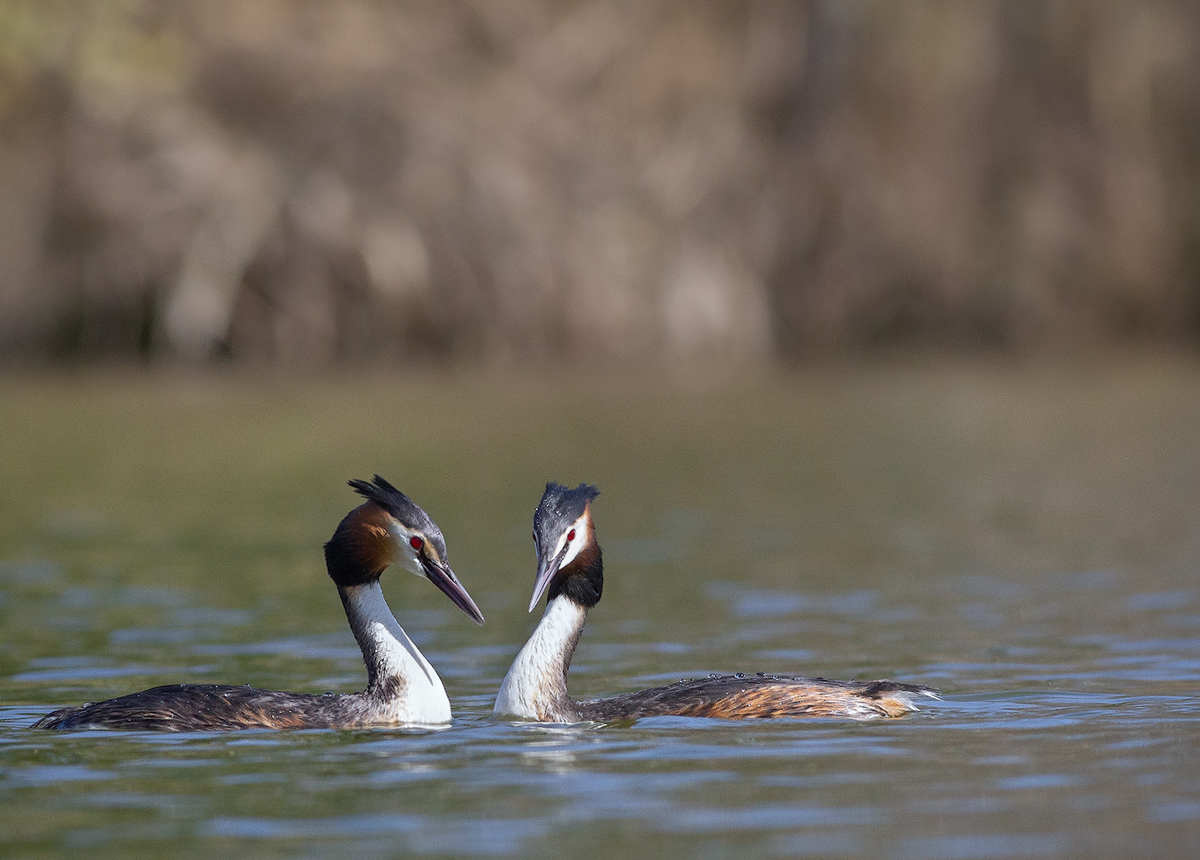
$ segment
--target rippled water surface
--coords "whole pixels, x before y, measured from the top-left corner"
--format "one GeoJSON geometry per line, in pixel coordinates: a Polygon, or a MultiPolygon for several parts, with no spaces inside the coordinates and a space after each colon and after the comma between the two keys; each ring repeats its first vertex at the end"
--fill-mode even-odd
{"type": "Polygon", "coordinates": [[[176,376],[7,379],[0,382],[0,856],[327,857],[467,856],[779,856],[940,858],[1197,856],[1200,843],[1200,369],[1174,360],[1111,360],[1086,369],[978,366],[832,369],[726,381],[541,379],[424,373],[308,382],[176,376]],[[444,677],[456,722],[442,731],[379,730],[181,734],[30,731],[27,726],[52,708],[186,679],[318,692],[361,688],[362,663],[321,562],[321,545],[354,502],[346,478],[385,475],[431,512],[446,535],[452,564],[489,619],[481,629],[418,578],[390,570],[383,585],[401,622],[444,677]],[[529,526],[545,480],[599,483],[595,514],[608,576],[571,671],[576,696],[603,695],[716,671],[778,671],[933,683],[945,696],[910,718],[886,722],[784,721],[744,724],[667,717],[605,728],[514,725],[490,719],[491,697],[536,618],[524,612],[535,572],[529,526]]]}

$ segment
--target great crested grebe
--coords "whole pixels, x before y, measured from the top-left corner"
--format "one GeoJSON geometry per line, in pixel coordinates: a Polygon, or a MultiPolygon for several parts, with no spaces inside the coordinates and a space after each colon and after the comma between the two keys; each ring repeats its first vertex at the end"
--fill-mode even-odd
{"type": "Polygon", "coordinates": [[[368,671],[368,684],[364,693],[319,695],[210,684],[182,684],[162,686],[104,701],[55,711],[35,723],[33,728],[63,729],[104,727],[129,730],[220,731],[253,728],[292,729],[441,724],[451,721],[450,703],[439,676],[400,626],[387,605],[378,580],[386,567],[395,562],[428,579],[480,625],[485,619],[447,563],[446,545],[440,530],[427,513],[378,474],[371,483],[354,479],[348,483],[368,501],[348,513],[324,547],[327,571],[335,583],[368,671]]]}
{"type": "Polygon", "coordinates": [[[938,697],[932,688],[886,681],[840,681],[784,675],[716,675],[596,700],[574,701],[567,694],[567,671],[590,609],[600,601],[603,583],[602,559],[589,506],[599,492],[595,486],[583,484],[574,489],[550,482],[535,513],[533,536],[539,565],[529,611],[533,610],[544,591],[548,594],[545,614],[507,672],[495,702],[494,714],[542,722],[613,722],[668,715],[742,719],[781,717],[834,717],[864,719],[895,717],[917,710],[912,700],[917,696],[938,697]]]}

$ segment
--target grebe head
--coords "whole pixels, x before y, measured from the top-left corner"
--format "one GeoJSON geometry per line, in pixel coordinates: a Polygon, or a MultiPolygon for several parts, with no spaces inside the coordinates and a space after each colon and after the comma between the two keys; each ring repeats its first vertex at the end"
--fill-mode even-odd
{"type": "Polygon", "coordinates": [[[582,606],[591,607],[599,601],[603,582],[600,551],[590,513],[590,504],[600,493],[594,485],[581,484],[574,489],[552,482],[547,484],[545,492],[535,512],[533,534],[538,562],[538,569],[529,611],[533,610],[542,595],[549,589],[549,600],[563,592],[582,606]]]}
{"type": "Polygon", "coordinates": [[[450,598],[452,602],[481,625],[485,618],[449,566],[444,538],[439,528],[424,510],[382,477],[375,475],[372,482],[351,479],[348,484],[368,501],[347,514],[325,547],[327,567],[331,578],[341,587],[365,585],[378,580],[387,565],[398,563],[413,573],[427,578],[450,598]]]}

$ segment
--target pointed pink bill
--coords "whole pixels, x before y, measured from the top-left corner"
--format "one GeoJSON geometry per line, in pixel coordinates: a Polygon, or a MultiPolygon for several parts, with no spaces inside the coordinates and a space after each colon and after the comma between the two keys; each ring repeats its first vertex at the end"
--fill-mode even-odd
{"type": "Polygon", "coordinates": [[[557,573],[569,546],[565,543],[562,549],[554,558],[546,560],[540,560],[532,596],[528,611],[532,612],[537,605],[540,599],[557,573]]]}

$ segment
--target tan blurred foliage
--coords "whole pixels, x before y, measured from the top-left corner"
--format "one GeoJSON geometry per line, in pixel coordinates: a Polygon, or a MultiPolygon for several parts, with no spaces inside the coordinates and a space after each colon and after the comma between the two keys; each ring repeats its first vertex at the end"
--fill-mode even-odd
{"type": "Polygon", "coordinates": [[[369,0],[0,0],[0,357],[11,364],[80,357],[177,356],[299,366],[407,356],[635,361],[700,357],[756,359],[906,343],[1032,347],[1137,339],[1194,343],[1200,328],[1200,6],[1181,2],[926,3],[493,0],[393,3],[369,0]]]}

